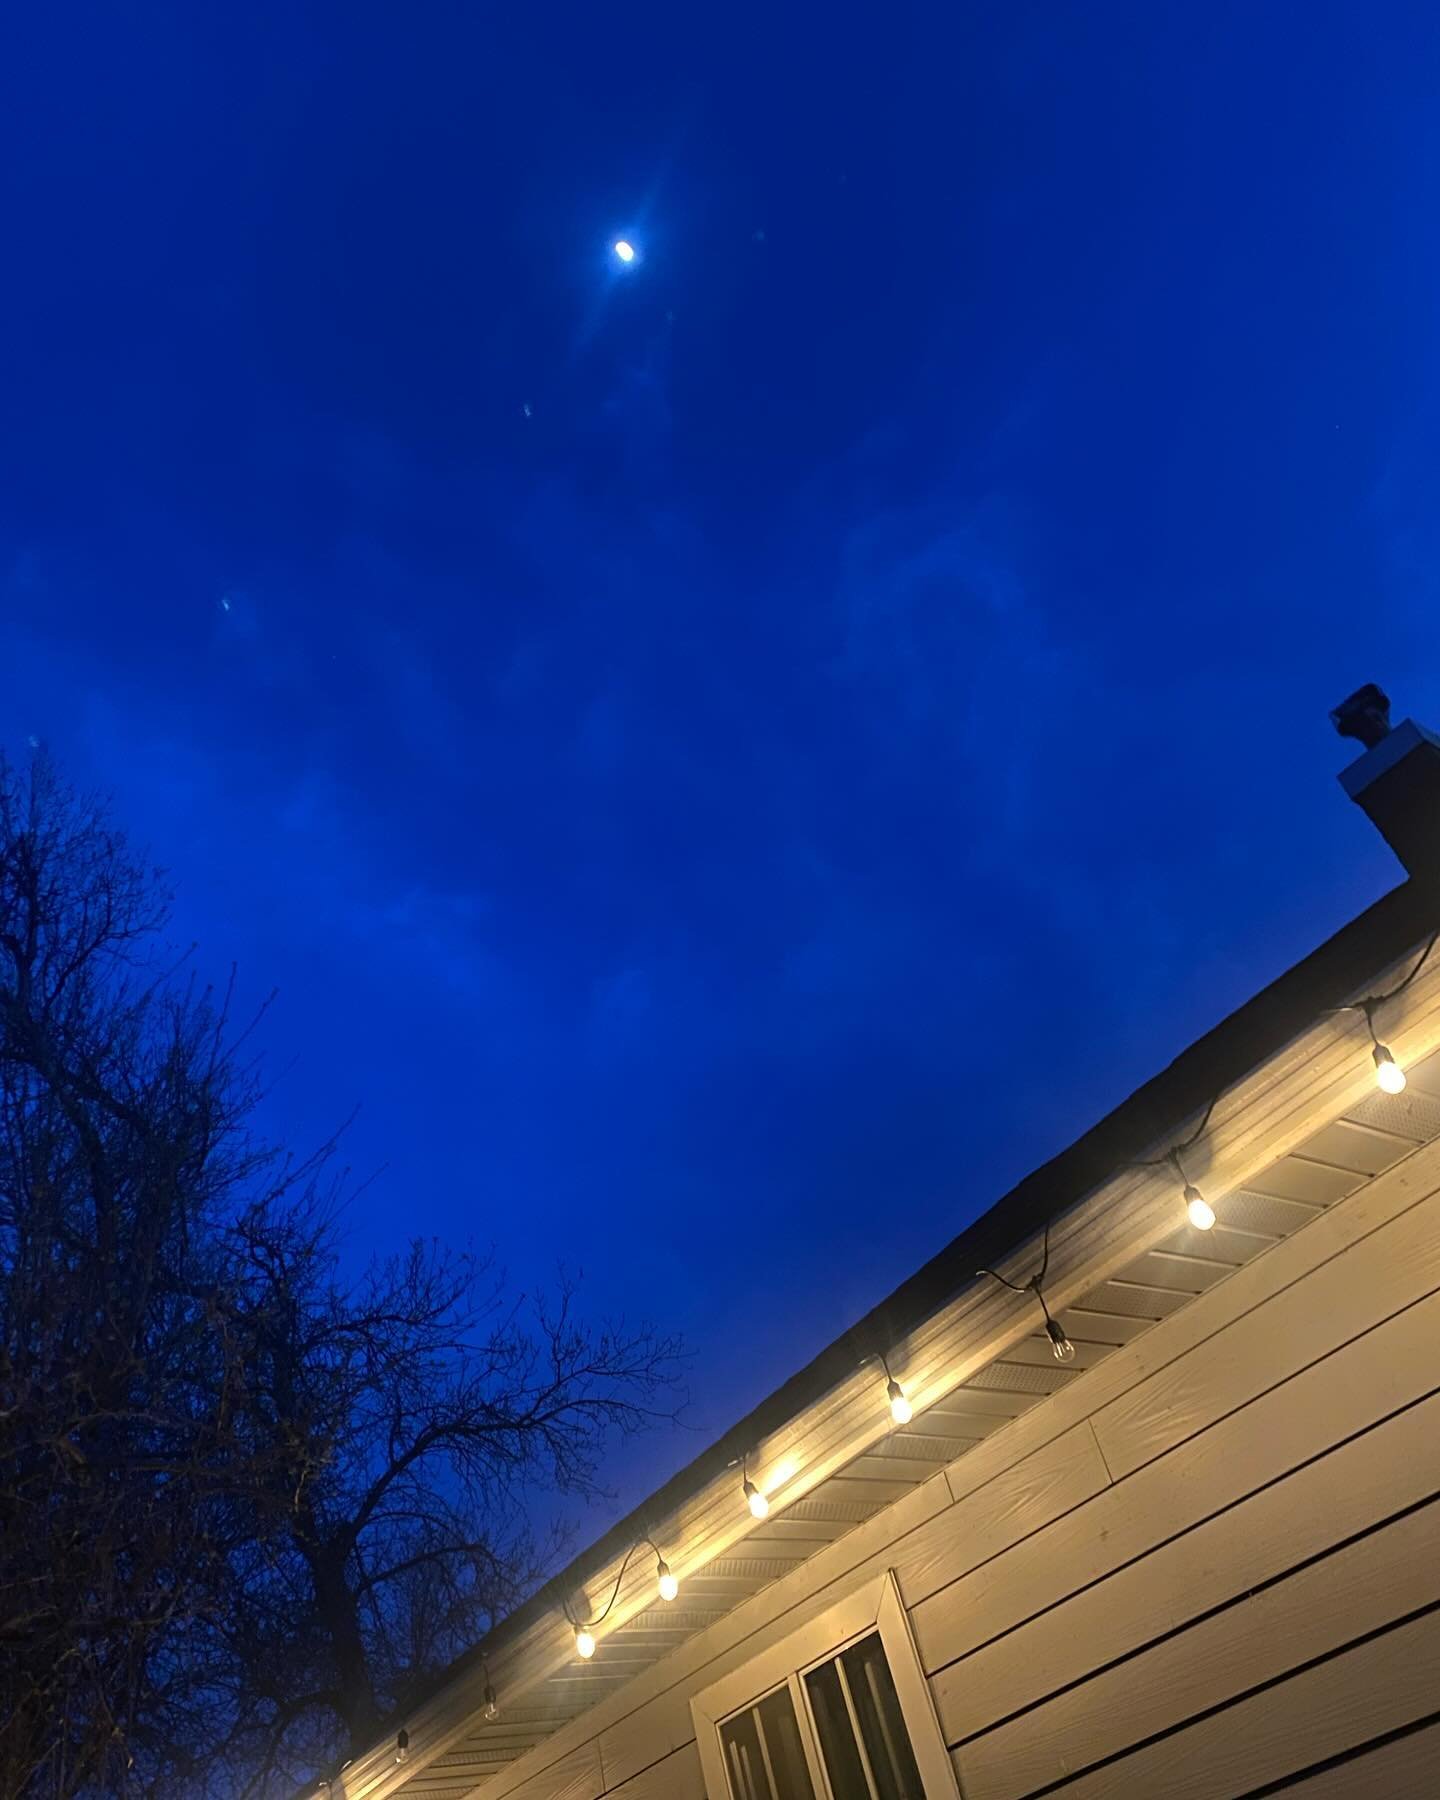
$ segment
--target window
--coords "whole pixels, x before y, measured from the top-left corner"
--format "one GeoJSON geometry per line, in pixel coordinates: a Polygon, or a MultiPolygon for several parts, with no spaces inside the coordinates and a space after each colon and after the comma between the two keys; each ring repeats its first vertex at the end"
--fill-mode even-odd
{"type": "Polygon", "coordinates": [[[732,1800],[815,1800],[792,1696],[787,1688],[780,1688],[722,1725],[719,1733],[725,1752],[726,1772],[732,1800]]]}
{"type": "Polygon", "coordinates": [[[693,1699],[692,1707],[709,1800],[958,1800],[958,1791],[893,1576],[885,1575],[793,1633],[693,1699]]]}
{"type": "Polygon", "coordinates": [[[835,1800],[924,1800],[918,1769],[880,1635],[875,1631],[806,1675],[805,1684],[818,1737],[821,1757],[835,1800]]]}
{"type": "Polygon", "coordinates": [[[792,1679],[798,1686],[787,1684],[721,1722],[719,1729],[730,1800],[815,1800],[801,1724],[807,1710],[821,1769],[832,1800],[926,1800],[913,1750],[880,1633],[873,1630],[847,1648],[792,1679]]]}

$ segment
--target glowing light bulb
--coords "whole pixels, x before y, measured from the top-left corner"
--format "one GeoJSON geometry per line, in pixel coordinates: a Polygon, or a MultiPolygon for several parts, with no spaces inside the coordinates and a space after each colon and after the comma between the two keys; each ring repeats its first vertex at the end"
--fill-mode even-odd
{"type": "Polygon", "coordinates": [[[891,1417],[895,1424],[902,1426],[909,1423],[913,1416],[913,1408],[898,1382],[893,1377],[888,1380],[887,1392],[891,1417]]]}
{"type": "Polygon", "coordinates": [[[498,1717],[499,1709],[497,1697],[492,1684],[487,1680],[484,1691],[484,1715],[487,1720],[492,1721],[498,1717]]]}
{"type": "Polygon", "coordinates": [[[679,1590],[678,1580],[662,1557],[657,1560],[657,1579],[659,1595],[663,1601],[671,1602],[677,1598],[679,1590]]]}
{"type": "Polygon", "coordinates": [[[1216,1213],[1197,1188],[1192,1185],[1187,1184],[1184,1190],[1184,1196],[1189,1222],[1198,1230],[1207,1231],[1213,1227],[1216,1221],[1216,1213]]]}
{"type": "Polygon", "coordinates": [[[1376,1044],[1373,1054],[1376,1070],[1377,1084],[1382,1091],[1392,1095],[1398,1094],[1406,1088],[1406,1077],[1402,1068],[1396,1063],[1390,1050],[1382,1044],[1376,1044]]]}
{"type": "Polygon", "coordinates": [[[596,1645],[596,1641],[592,1633],[584,1627],[575,1626],[575,1648],[578,1655],[583,1659],[588,1660],[594,1656],[596,1645]]]}
{"type": "Polygon", "coordinates": [[[1053,1357],[1060,1362],[1069,1362],[1074,1360],[1076,1354],[1074,1345],[1068,1338],[1059,1323],[1053,1319],[1046,1319],[1046,1332],[1051,1342],[1053,1357]]]}
{"type": "Polygon", "coordinates": [[[744,1480],[743,1489],[749,1510],[753,1517],[758,1520],[766,1518],[770,1509],[768,1499],[748,1477],[744,1480]]]}
{"type": "Polygon", "coordinates": [[[632,244],[623,238],[614,242],[613,251],[615,255],[622,263],[629,264],[634,261],[636,253],[632,244]]]}

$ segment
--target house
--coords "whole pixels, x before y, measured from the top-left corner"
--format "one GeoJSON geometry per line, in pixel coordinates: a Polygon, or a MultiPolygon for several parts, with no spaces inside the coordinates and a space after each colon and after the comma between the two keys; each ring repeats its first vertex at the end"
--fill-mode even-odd
{"type": "Polygon", "coordinates": [[[1440,740],[1407,722],[1391,731],[1382,695],[1364,689],[1335,715],[1364,751],[1340,779],[1399,854],[1408,879],[1205,1037],[1068,1150],[1037,1171],[467,1656],[423,1705],[334,1782],[351,1800],[919,1800],[993,1800],[1440,1795],[1440,949],[1440,740]]]}

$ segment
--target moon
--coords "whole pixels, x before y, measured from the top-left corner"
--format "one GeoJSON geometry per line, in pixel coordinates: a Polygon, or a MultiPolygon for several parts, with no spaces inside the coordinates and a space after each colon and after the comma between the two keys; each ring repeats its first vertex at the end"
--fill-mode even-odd
{"type": "Polygon", "coordinates": [[[614,243],[613,250],[616,257],[623,263],[628,264],[634,262],[636,255],[635,247],[628,241],[622,238],[614,243]]]}

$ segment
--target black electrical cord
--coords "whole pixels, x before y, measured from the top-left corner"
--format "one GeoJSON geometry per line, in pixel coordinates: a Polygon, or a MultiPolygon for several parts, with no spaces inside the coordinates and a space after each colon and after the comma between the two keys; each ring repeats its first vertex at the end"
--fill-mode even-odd
{"type": "Polygon", "coordinates": [[[1046,1333],[1050,1340],[1056,1360],[1068,1361],[1074,1358],[1074,1348],[1063,1329],[1051,1315],[1042,1287],[1047,1274],[1050,1250],[1049,1239],[1050,1225],[1047,1220],[1044,1230],[1041,1264],[1038,1270],[1025,1283],[1016,1283],[995,1270],[987,1268],[977,1270],[977,1276],[987,1276],[1017,1293],[1032,1293],[1039,1304],[1044,1316],[1046,1333]]]}
{"type": "Polygon", "coordinates": [[[1392,988],[1384,993],[1366,996],[1358,1001],[1327,1009],[1327,1013],[1332,1016],[1350,1012],[1360,1013],[1364,1017],[1374,1045],[1379,1047],[1380,1043],[1374,1024],[1374,1014],[1378,1008],[1403,993],[1421,973],[1440,939],[1439,929],[1429,939],[1412,969],[1392,988]]]}
{"type": "Polygon", "coordinates": [[[562,1603],[566,1620],[575,1631],[590,1631],[605,1621],[615,1604],[628,1566],[636,1552],[648,1539],[642,1538],[636,1540],[627,1551],[621,1565],[609,1600],[603,1610],[594,1618],[588,1621],[579,1620],[571,1613],[568,1602],[562,1603]]]}
{"type": "Polygon", "coordinates": [[[1440,939],[1440,927],[1427,941],[1414,967],[1396,986],[1384,994],[1370,997],[1369,1004],[1378,1005],[1397,997],[1411,985],[1422,971],[1440,939]]]}
{"type": "Polygon", "coordinates": [[[655,1541],[647,1534],[642,1534],[630,1545],[620,1566],[610,1598],[600,1613],[588,1621],[577,1619],[572,1613],[567,1602],[562,1602],[563,1611],[567,1621],[575,1631],[591,1631],[603,1623],[615,1605],[630,1561],[642,1547],[647,1547],[655,1554],[662,1573],[669,1573],[669,1565],[655,1541]]]}
{"type": "Polygon", "coordinates": [[[1185,1176],[1179,1158],[1195,1146],[1206,1131],[1221,1096],[1217,1094],[1206,1106],[1197,1124],[1188,1137],[1168,1149],[1158,1157],[1130,1162],[1123,1166],[1133,1168],[1144,1168],[1173,1166],[1184,1182],[1185,1176]]]}

